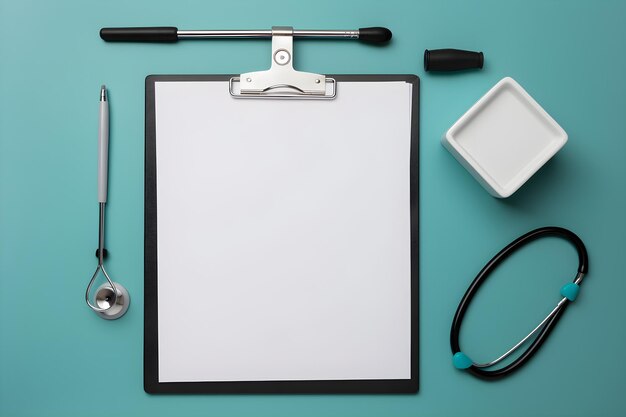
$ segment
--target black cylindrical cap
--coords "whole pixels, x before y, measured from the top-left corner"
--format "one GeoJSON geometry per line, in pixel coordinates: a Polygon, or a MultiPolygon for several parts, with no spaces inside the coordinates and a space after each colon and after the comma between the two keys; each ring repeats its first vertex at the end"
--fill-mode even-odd
{"type": "Polygon", "coordinates": [[[439,49],[437,50],[425,50],[424,55],[424,66],[426,71],[453,71],[469,69],[483,69],[484,57],[482,52],[477,52],[453,49],[439,49]]]}
{"type": "Polygon", "coordinates": [[[100,37],[107,42],[176,42],[178,39],[176,27],[131,27],[127,28],[102,28],[100,31],[100,37]]]}
{"type": "Polygon", "coordinates": [[[363,42],[372,43],[384,43],[390,41],[392,37],[392,32],[388,28],[380,27],[371,27],[367,28],[359,28],[359,40],[363,42]]]}

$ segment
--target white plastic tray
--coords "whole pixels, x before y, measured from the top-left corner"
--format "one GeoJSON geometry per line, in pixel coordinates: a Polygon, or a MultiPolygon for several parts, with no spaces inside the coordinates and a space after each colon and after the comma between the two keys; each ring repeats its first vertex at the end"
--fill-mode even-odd
{"type": "Polygon", "coordinates": [[[518,189],[566,143],[568,138],[567,134],[545,110],[512,78],[508,77],[501,80],[461,117],[443,136],[442,143],[469,172],[493,195],[500,198],[508,197],[518,189]]]}

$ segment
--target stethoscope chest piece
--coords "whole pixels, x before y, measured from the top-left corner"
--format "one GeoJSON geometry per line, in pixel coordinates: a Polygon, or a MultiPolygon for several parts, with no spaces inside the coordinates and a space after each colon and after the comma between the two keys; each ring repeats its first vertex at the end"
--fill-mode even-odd
{"type": "Polygon", "coordinates": [[[109,283],[105,283],[98,287],[95,293],[95,304],[102,311],[96,311],[97,315],[104,319],[111,320],[117,319],[124,315],[128,309],[130,302],[129,292],[120,284],[114,281],[114,286],[116,290],[117,294],[115,294],[113,288],[109,283]]]}

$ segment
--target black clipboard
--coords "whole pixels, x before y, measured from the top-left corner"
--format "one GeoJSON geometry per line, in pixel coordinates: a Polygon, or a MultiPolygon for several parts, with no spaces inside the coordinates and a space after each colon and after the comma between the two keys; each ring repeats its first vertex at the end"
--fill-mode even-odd
{"type": "Polygon", "coordinates": [[[410,245],[410,368],[408,377],[399,379],[371,379],[271,380],[203,380],[166,382],[160,379],[159,356],[159,297],[166,296],[159,293],[159,261],[158,257],[159,241],[157,195],[157,130],[155,86],[161,82],[181,83],[196,82],[228,82],[232,76],[228,75],[154,75],[146,78],[145,160],[145,242],[144,360],[144,388],[147,393],[247,393],[415,393],[418,389],[419,358],[418,353],[419,237],[419,78],[414,75],[333,75],[339,95],[344,82],[404,82],[413,86],[410,101],[410,150],[407,160],[409,164],[410,245]]]}

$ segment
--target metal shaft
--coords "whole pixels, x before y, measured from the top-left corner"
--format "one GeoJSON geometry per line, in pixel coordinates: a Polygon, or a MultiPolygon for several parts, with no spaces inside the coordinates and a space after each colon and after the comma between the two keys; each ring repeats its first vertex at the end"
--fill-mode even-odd
{"type": "Polygon", "coordinates": [[[99,203],[99,231],[98,250],[98,254],[99,266],[103,265],[104,253],[104,246],[105,230],[104,232],[105,224],[105,203],[99,203]]]}
{"type": "Polygon", "coordinates": [[[541,329],[547,321],[553,317],[563,306],[567,299],[568,298],[563,298],[557,305],[536,327],[527,335],[505,353],[496,359],[490,362],[480,364],[474,363],[474,366],[481,368],[485,368],[490,367],[497,364],[505,359],[522,346],[527,340],[541,329]]]}
{"type": "MultiPolygon", "coordinates": [[[[272,38],[272,30],[178,30],[177,35],[179,39],[197,39],[220,38],[272,38]]],[[[306,37],[313,38],[330,38],[359,39],[359,30],[293,30],[293,36],[302,38],[306,37]]]]}

